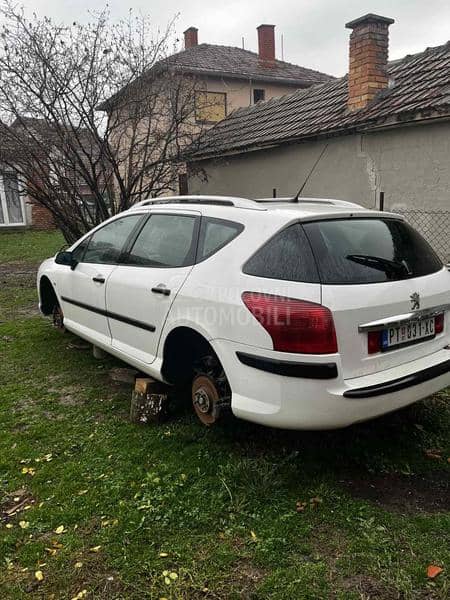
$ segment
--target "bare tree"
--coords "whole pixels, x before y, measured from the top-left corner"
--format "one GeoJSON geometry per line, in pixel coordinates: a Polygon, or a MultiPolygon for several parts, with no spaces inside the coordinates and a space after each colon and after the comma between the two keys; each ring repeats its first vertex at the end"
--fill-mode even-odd
{"type": "Polygon", "coordinates": [[[32,199],[50,210],[68,242],[73,241],[95,224],[147,197],[156,196],[173,189],[184,148],[199,139],[201,128],[195,121],[197,81],[177,66],[176,57],[168,55],[174,22],[152,36],[149,18],[129,15],[127,19],[112,23],[108,10],[95,14],[87,24],[58,25],[48,18],[28,17],[9,0],[0,5],[0,16],[2,20],[0,53],[0,160],[10,168],[14,168],[25,185],[26,192],[32,199]]]}

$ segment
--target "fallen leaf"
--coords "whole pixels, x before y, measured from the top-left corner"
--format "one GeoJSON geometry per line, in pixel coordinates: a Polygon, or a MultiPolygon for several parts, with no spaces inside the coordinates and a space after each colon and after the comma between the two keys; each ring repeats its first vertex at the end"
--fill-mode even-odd
{"type": "Polygon", "coordinates": [[[170,578],[170,579],[174,580],[174,581],[178,579],[178,574],[174,572],[171,572],[169,576],[170,578]]]}
{"type": "Polygon", "coordinates": [[[435,565],[429,565],[427,568],[427,576],[432,579],[434,578],[438,575],[443,571],[443,568],[435,565]]]}
{"type": "Polygon", "coordinates": [[[29,526],[29,522],[27,521],[21,521],[20,520],[19,525],[22,529],[27,529],[29,526]]]}
{"type": "Polygon", "coordinates": [[[57,527],[54,532],[59,535],[60,534],[64,533],[65,531],[65,529],[63,525],[61,525],[57,527]]]}
{"type": "Polygon", "coordinates": [[[83,564],[82,562],[76,562],[74,566],[76,567],[74,568],[78,568],[76,569],[82,568],[83,564]]]}
{"type": "Polygon", "coordinates": [[[312,508],[317,508],[317,506],[323,502],[321,498],[319,497],[314,497],[310,499],[310,503],[312,508]]]}
{"type": "Polygon", "coordinates": [[[90,552],[97,553],[101,549],[101,545],[97,545],[99,546],[92,547],[90,548],[90,552]]]}
{"type": "Polygon", "coordinates": [[[299,512],[304,512],[304,511],[307,506],[307,502],[297,501],[296,506],[296,511],[299,512]]]}
{"type": "Polygon", "coordinates": [[[40,582],[43,581],[44,577],[44,576],[41,570],[39,570],[35,572],[35,576],[36,580],[40,582]]]}
{"type": "Polygon", "coordinates": [[[251,536],[254,541],[258,540],[257,539],[257,537],[254,531],[250,531],[251,536]]]}
{"type": "Polygon", "coordinates": [[[13,524],[9,523],[8,522],[5,526],[6,528],[11,529],[13,528],[13,524]]]}
{"type": "Polygon", "coordinates": [[[57,549],[55,548],[50,548],[46,547],[45,550],[50,556],[55,556],[57,553],[57,549]]]}
{"type": "Polygon", "coordinates": [[[23,475],[24,474],[27,474],[31,476],[34,476],[35,474],[35,469],[31,467],[23,467],[21,471],[23,475]]]}
{"type": "Polygon", "coordinates": [[[80,600],[86,596],[87,594],[87,590],[85,589],[81,591],[75,596],[70,600],[80,600]]]}
{"type": "Polygon", "coordinates": [[[168,553],[162,552],[158,555],[163,558],[164,558],[168,556],[168,553]]]}
{"type": "Polygon", "coordinates": [[[442,459],[442,450],[438,449],[428,449],[424,451],[426,457],[431,459],[440,460],[442,459]]]}

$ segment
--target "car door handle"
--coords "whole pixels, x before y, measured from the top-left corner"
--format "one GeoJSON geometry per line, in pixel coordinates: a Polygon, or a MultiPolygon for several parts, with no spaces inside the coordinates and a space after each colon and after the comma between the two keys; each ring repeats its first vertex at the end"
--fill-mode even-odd
{"type": "Polygon", "coordinates": [[[155,287],[151,288],[151,291],[154,293],[165,295],[165,296],[169,296],[170,294],[170,289],[167,288],[162,286],[157,286],[159,287],[155,287]]]}
{"type": "Polygon", "coordinates": [[[104,284],[106,279],[100,276],[96,276],[98,277],[93,277],[92,279],[94,282],[104,284]]]}

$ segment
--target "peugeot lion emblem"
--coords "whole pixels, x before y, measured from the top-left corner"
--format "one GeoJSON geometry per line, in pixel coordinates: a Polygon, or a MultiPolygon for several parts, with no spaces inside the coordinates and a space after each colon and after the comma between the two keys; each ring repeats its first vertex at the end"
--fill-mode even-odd
{"type": "Polygon", "coordinates": [[[419,293],[416,292],[410,295],[411,306],[411,309],[414,310],[420,309],[420,297],[419,293]]]}

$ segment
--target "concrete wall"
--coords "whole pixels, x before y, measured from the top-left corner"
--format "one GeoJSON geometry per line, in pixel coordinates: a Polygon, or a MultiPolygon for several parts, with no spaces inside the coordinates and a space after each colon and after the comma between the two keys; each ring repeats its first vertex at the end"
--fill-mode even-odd
{"type": "Polygon", "coordinates": [[[272,196],[272,189],[276,188],[278,196],[294,196],[327,142],[328,147],[303,192],[303,196],[329,197],[350,200],[371,208],[378,207],[379,191],[385,191],[385,209],[398,210],[422,209],[429,210],[450,210],[450,121],[425,125],[417,125],[378,132],[338,137],[325,141],[301,143],[222,159],[218,162],[205,161],[201,164],[207,176],[207,182],[192,173],[189,183],[189,193],[234,195],[248,197],[259,197],[272,196]]]}

